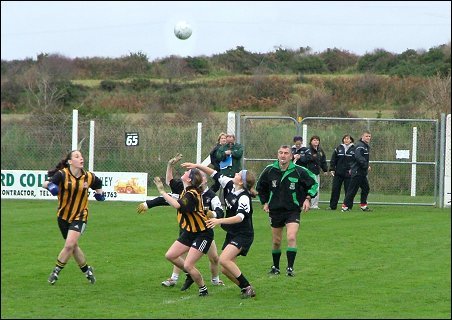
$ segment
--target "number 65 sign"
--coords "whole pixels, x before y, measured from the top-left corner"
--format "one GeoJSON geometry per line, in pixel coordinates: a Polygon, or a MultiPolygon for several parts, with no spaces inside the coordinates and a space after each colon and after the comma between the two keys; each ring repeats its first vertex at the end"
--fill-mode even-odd
{"type": "Polygon", "coordinates": [[[138,146],[139,144],[139,134],[136,132],[126,132],[125,135],[125,146],[138,146]]]}

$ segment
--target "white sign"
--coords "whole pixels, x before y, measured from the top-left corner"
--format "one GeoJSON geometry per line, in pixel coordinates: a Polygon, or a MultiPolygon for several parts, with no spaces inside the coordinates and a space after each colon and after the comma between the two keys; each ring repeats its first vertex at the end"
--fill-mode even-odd
{"type": "MultiPolygon", "coordinates": [[[[1,199],[43,199],[56,200],[56,196],[52,196],[46,189],[42,188],[43,183],[47,180],[47,171],[27,170],[1,170],[1,199]]],[[[105,193],[106,201],[134,201],[138,202],[145,201],[147,197],[147,173],[129,172],[94,172],[96,176],[102,180],[103,186],[102,188],[105,193]]],[[[89,194],[90,199],[94,200],[92,195],[94,191],[90,189],[89,194]]]]}
{"type": "Polygon", "coordinates": [[[396,159],[409,159],[410,157],[410,150],[396,150],[396,159]]]}

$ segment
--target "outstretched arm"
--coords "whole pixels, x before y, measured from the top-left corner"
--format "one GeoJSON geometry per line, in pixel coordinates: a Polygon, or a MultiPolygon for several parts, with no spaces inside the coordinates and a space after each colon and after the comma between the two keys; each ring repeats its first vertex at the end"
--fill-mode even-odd
{"type": "Polygon", "coordinates": [[[170,185],[170,181],[173,179],[173,166],[182,158],[182,154],[178,153],[178,154],[168,161],[166,173],[166,179],[165,183],[169,186],[170,185]]]}
{"type": "Polygon", "coordinates": [[[156,185],[157,189],[162,197],[172,206],[177,209],[181,208],[179,202],[166,192],[162,183],[159,177],[154,177],[154,184],[156,185]]]}
{"type": "Polygon", "coordinates": [[[205,166],[201,164],[198,164],[186,162],[184,163],[182,163],[181,166],[187,169],[190,169],[195,168],[200,170],[204,172],[208,175],[211,176],[215,171],[215,170],[209,167],[205,166]]]}
{"type": "Polygon", "coordinates": [[[208,228],[213,228],[217,225],[222,224],[234,224],[239,223],[243,221],[243,216],[237,215],[234,216],[226,218],[211,218],[206,221],[206,224],[208,228]]]}

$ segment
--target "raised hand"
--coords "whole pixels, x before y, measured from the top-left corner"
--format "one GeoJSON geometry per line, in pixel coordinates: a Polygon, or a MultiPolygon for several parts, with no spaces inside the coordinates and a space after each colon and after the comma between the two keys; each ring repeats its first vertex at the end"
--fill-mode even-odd
{"type": "Polygon", "coordinates": [[[153,181],[157,188],[160,194],[165,193],[165,190],[162,182],[160,178],[161,177],[154,177],[153,181]]]}
{"type": "Polygon", "coordinates": [[[168,164],[173,165],[180,161],[182,157],[182,154],[181,153],[177,153],[175,156],[168,161],[168,164]]]}
{"type": "Polygon", "coordinates": [[[188,162],[184,162],[186,163],[182,163],[181,166],[187,169],[191,169],[196,168],[196,164],[188,162]]]}

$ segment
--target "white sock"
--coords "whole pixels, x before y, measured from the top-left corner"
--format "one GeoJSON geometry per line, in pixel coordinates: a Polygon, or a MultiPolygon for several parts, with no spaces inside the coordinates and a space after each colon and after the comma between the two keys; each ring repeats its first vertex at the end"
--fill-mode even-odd
{"type": "Polygon", "coordinates": [[[178,273],[172,273],[171,279],[175,280],[173,281],[178,281],[179,275],[178,273]]]}
{"type": "Polygon", "coordinates": [[[219,276],[215,276],[217,277],[212,277],[212,282],[218,282],[219,280],[219,276]]]}

